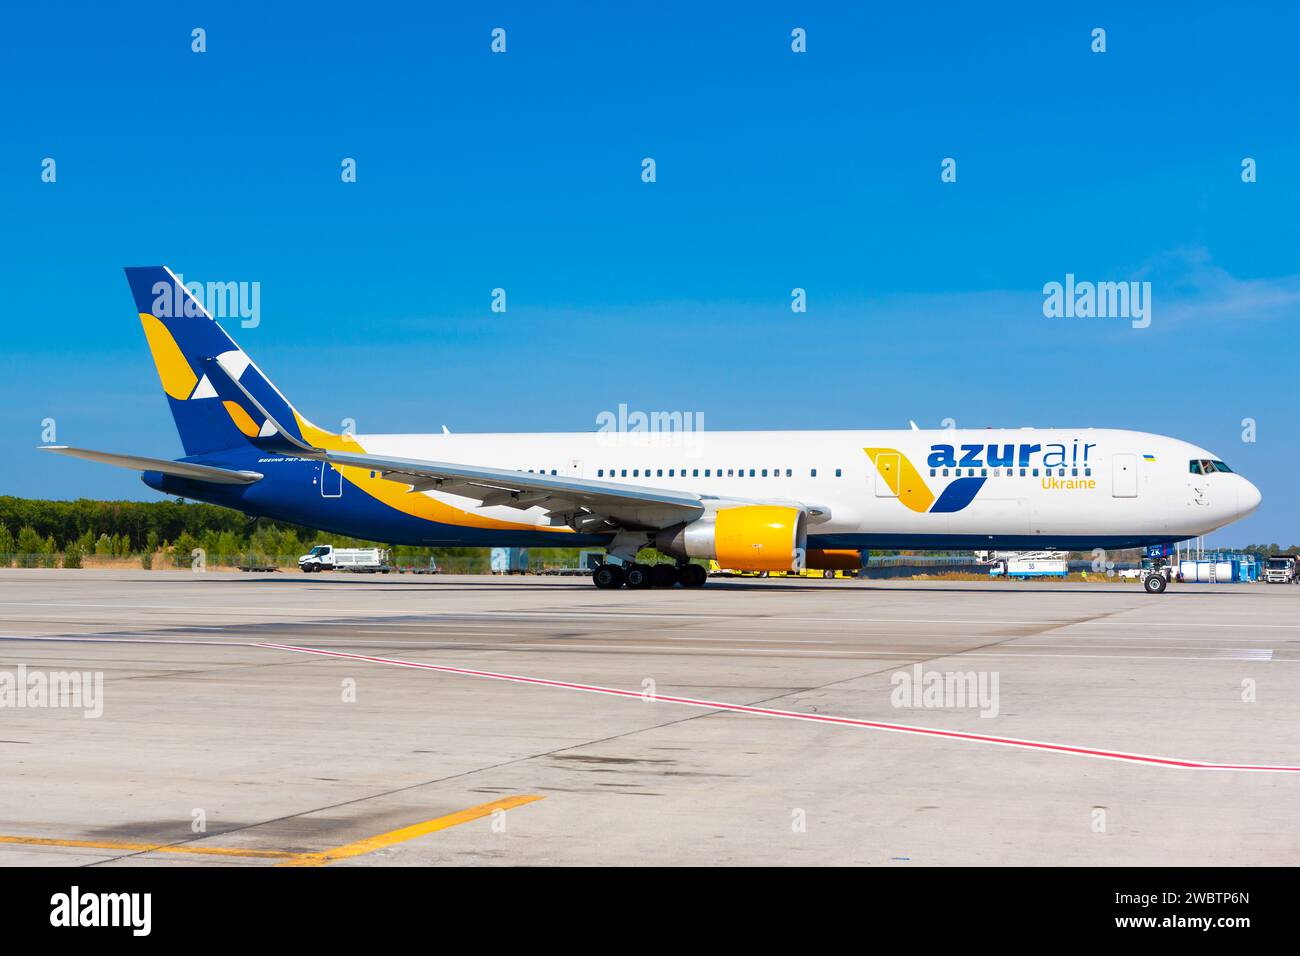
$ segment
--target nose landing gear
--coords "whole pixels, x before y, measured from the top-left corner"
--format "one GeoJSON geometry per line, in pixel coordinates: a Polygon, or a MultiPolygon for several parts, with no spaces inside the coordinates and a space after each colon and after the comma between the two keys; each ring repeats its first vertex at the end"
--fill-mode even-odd
{"type": "Polygon", "coordinates": [[[1150,568],[1144,570],[1142,578],[1143,586],[1147,593],[1156,594],[1164,593],[1168,586],[1173,571],[1164,560],[1156,558],[1150,568]]]}

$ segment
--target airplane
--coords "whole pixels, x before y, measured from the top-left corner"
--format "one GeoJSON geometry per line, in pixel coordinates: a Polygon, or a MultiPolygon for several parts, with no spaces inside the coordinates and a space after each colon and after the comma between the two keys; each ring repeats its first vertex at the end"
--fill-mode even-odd
{"type": "MultiPolygon", "coordinates": [[[[1208,533],[1254,511],[1262,498],[1256,487],[1208,450],[1173,438],[1133,431],[1085,428],[850,430],[663,433],[598,430],[588,433],[511,434],[354,434],[321,429],[299,412],[168,267],[124,269],[186,455],[172,461],[50,444],[40,449],[138,470],[147,485],[162,492],[348,536],[416,546],[595,547],[607,552],[591,576],[597,588],[701,587],[708,572],[695,558],[743,572],[860,567],[864,549],[1005,550],[1092,550],[1164,545],[1208,533]],[[647,566],[634,559],[647,546],[674,560],[647,566]]],[[[1146,579],[1149,592],[1163,592],[1167,579],[1158,573],[1146,579]]]]}

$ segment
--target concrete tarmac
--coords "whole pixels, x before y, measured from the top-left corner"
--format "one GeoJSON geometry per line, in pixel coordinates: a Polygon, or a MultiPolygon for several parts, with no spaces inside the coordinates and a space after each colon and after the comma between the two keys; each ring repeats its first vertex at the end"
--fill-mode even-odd
{"type": "Polygon", "coordinates": [[[0,865],[611,865],[1294,864],[1300,861],[1300,773],[1196,769],[1105,756],[1131,753],[1200,763],[1300,766],[1300,586],[1178,585],[1156,597],[1129,583],[713,580],[702,590],[598,592],[586,578],[245,574],[0,569],[0,865]],[[14,681],[71,672],[102,676],[102,707],[17,706],[14,681]],[[687,705],[668,697],[951,732],[944,737],[687,705]],[[531,683],[255,646],[262,642],[542,680],[531,683]],[[1051,749],[981,742],[973,736],[1049,743],[1051,749]],[[630,692],[627,696],[586,691],[573,684],[630,692]]]}

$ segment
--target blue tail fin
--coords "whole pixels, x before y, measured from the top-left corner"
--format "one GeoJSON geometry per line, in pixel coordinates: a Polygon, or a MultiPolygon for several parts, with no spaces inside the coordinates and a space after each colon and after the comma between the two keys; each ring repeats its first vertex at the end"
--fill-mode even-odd
{"type": "Polygon", "coordinates": [[[293,453],[299,449],[284,437],[256,406],[260,406],[285,428],[294,430],[293,438],[303,441],[303,431],[314,430],[220,326],[191,291],[166,266],[128,267],[125,271],[154,361],[187,456],[195,456],[250,445],[271,453],[293,453]],[[244,390],[256,400],[250,403],[244,390]]]}

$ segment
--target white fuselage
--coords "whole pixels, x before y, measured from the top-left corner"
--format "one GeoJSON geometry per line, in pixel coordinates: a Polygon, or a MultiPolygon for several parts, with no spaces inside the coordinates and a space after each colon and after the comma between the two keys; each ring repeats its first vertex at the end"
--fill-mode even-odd
{"type": "MultiPolygon", "coordinates": [[[[687,490],[708,496],[766,502],[803,502],[823,510],[809,522],[810,544],[831,547],[1055,547],[1115,546],[1177,540],[1203,534],[1244,516],[1259,505],[1259,492],[1243,477],[1228,472],[1194,473],[1191,463],[1218,457],[1181,440],[1139,432],[1103,429],[1024,429],[845,431],[374,435],[355,437],[369,454],[530,471],[645,487],[687,490]]],[[[548,525],[544,509],[481,508],[474,500],[436,492],[424,492],[460,509],[521,524],[548,525]]]]}

